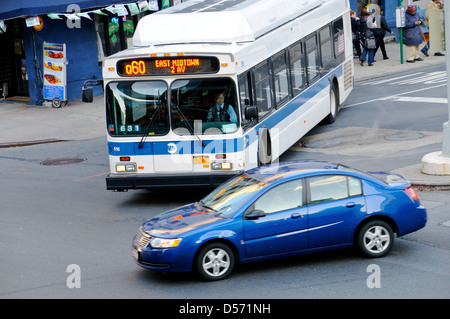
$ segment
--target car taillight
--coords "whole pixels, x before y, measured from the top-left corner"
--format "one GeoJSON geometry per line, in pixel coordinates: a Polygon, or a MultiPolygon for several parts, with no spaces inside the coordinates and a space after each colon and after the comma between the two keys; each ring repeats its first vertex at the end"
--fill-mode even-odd
{"type": "Polygon", "coordinates": [[[419,199],[417,194],[415,190],[410,186],[411,187],[409,187],[404,190],[408,195],[411,199],[416,200],[418,201],[419,199]]]}

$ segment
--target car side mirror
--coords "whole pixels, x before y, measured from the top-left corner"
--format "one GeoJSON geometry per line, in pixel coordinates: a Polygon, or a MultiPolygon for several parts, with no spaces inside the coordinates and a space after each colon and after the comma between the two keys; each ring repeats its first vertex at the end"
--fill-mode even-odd
{"type": "Polygon", "coordinates": [[[265,212],[261,210],[255,210],[246,214],[245,217],[247,219],[255,219],[266,216],[265,212]]]}
{"type": "Polygon", "coordinates": [[[246,106],[244,110],[244,115],[246,120],[253,120],[258,118],[258,111],[257,106],[246,106]]]}

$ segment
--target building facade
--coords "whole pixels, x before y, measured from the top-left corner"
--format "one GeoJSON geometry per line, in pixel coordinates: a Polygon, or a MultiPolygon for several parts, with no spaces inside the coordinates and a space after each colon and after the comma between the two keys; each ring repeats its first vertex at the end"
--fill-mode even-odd
{"type": "MultiPolygon", "coordinates": [[[[39,1],[29,0],[18,1],[13,0],[2,0],[0,4],[0,42],[2,50],[0,50],[0,99],[12,101],[20,101],[34,105],[42,105],[48,96],[45,85],[50,84],[47,80],[58,81],[57,76],[49,77],[46,72],[52,63],[46,62],[44,44],[65,44],[65,63],[53,63],[54,67],[64,68],[65,97],[67,101],[80,99],[83,85],[87,79],[102,79],[102,58],[132,46],[132,37],[137,23],[143,16],[182,2],[181,0],[46,0],[39,1]]],[[[103,94],[102,89],[98,86],[94,92],[95,96],[103,94]]]]}

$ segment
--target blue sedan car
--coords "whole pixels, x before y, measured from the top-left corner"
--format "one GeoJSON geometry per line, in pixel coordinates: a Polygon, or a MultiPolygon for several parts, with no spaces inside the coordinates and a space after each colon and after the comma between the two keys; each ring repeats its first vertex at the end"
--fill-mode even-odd
{"type": "Polygon", "coordinates": [[[197,271],[204,280],[218,280],[227,278],[238,263],[242,263],[354,246],[365,256],[374,258],[384,256],[390,252],[394,242],[394,234],[401,236],[418,230],[426,226],[427,216],[426,209],[420,204],[417,194],[403,177],[390,173],[375,173],[367,174],[342,165],[316,161],[304,161],[275,164],[254,169],[230,179],[200,201],[166,212],[147,221],[140,227],[133,241],[132,250],[136,263],[145,268],[167,272],[197,271]]]}

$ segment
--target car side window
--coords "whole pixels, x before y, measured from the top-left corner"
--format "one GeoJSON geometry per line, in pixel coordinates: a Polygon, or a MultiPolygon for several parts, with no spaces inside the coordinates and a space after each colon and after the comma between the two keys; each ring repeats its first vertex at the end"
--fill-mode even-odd
{"type": "Polygon", "coordinates": [[[309,178],[309,182],[310,200],[311,204],[316,204],[336,200],[354,196],[362,195],[362,189],[360,180],[356,178],[339,175],[326,175],[322,176],[318,176],[309,178]]]}
{"type": "Polygon", "coordinates": [[[300,180],[296,180],[284,183],[271,189],[262,195],[259,199],[255,201],[254,206],[254,210],[261,210],[268,214],[286,210],[293,209],[299,207],[303,205],[303,183],[302,179],[298,179],[300,180]]]}

